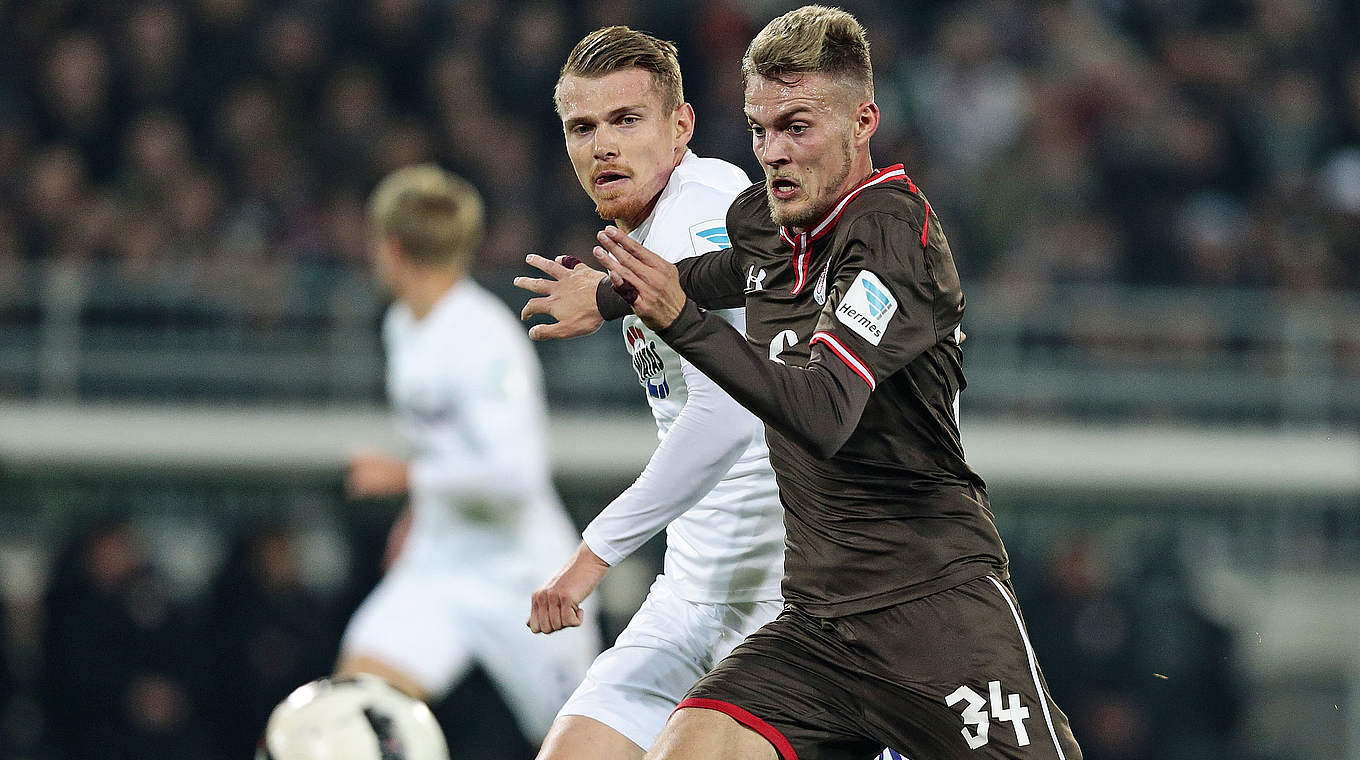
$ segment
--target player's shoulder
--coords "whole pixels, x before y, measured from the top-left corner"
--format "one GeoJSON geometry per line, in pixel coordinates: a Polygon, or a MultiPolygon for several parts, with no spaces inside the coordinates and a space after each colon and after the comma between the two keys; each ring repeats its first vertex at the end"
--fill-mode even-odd
{"type": "Polygon", "coordinates": [[[382,338],[390,346],[394,341],[398,341],[411,332],[414,322],[414,317],[409,307],[399,301],[394,301],[389,305],[384,313],[382,321],[382,338]]]}
{"type": "Polygon", "coordinates": [[[672,181],[681,191],[702,192],[709,190],[727,195],[733,197],[749,184],[750,180],[744,171],[735,165],[722,159],[699,156],[689,151],[672,172],[672,181]]]}
{"type": "Polygon", "coordinates": [[[728,216],[729,225],[756,226],[763,224],[772,225],[768,198],[763,180],[750,185],[740,192],[731,204],[728,216]]]}
{"type": "Polygon", "coordinates": [[[882,182],[865,188],[847,205],[839,225],[852,231],[869,227],[900,227],[904,231],[914,231],[919,237],[928,212],[924,198],[914,184],[904,180],[882,182]]]}
{"type": "Polygon", "coordinates": [[[479,353],[515,350],[519,344],[528,342],[523,326],[507,304],[470,277],[464,277],[455,285],[446,302],[441,304],[431,316],[437,322],[431,327],[448,340],[450,346],[459,346],[464,358],[479,353]]]}
{"type": "Polygon", "coordinates": [[[646,244],[661,256],[673,262],[687,257],[719,250],[730,246],[726,225],[727,210],[736,194],[748,184],[748,177],[737,167],[721,159],[702,158],[689,153],[673,172],[667,190],[659,204],[646,244]]]}
{"type": "Polygon", "coordinates": [[[507,304],[475,280],[467,278],[460,284],[462,307],[457,318],[462,326],[477,325],[479,329],[522,337],[524,331],[520,322],[507,304]]]}

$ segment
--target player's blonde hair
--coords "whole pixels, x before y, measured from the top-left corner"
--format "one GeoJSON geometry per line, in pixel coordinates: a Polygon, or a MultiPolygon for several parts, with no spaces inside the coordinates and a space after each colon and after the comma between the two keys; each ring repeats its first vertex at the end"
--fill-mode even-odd
{"type": "Polygon", "coordinates": [[[650,72],[661,96],[663,106],[670,112],[684,103],[683,83],[678,60],[678,50],[674,44],[625,26],[611,26],[599,29],[587,35],[574,46],[561,70],[554,92],[554,103],[560,115],[561,105],[559,94],[562,80],[568,76],[599,78],[617,71],[636,68],[650,72]]]}
{"type": "Polygon", "coordinates": [[[769,22],[750,43],[741,63],[744,83],[755,75],[785,82],[805,73],[820,73],[844,79],[849,83],[863,88],[865,97],[872,100],[874,92],[869,46],[863,27],[851,14],[841,9],[809,4],[789,12],[769,22]]]}
{"type": "Polygon", "coordinates": [[[433,164],[422,164],[394,170],[381,181],[370,197],[368,211],[370,227],[375,235],[394,238],[407,258],[424,266],[464,269],[482,239],[484,210],[481,196],[471,184],[433,164]]]}

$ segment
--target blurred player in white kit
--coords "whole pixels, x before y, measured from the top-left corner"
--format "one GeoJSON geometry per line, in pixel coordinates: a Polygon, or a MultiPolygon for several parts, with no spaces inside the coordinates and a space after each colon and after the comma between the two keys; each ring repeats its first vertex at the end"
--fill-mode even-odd
{"type": "Polygon", "coordinates": [[[485,669],[531,743],[541,743],[557,711],[599,651],[599,636],[592,620],[581,620],[581,627],[545,641],[524,628],[525,602],[539,581],[571,555],[579,537],[551,486],[540,366],[513,313],[465,274],[483,233],[482,200],[471,185],[431,164],[400,169],[384,179],[373,193],[368,209],[375,274],[394,299],[382,328],[388,363],[387,390],[411,453],[408,460],[370,452],[353,457],[347,486],[353,496],[409,495],[407,533],[393,565],[352,618],[343,638],[338,674],[370,673],[425,701],[442,697],[477,663],[485,669]]]}
{"type": "MultiPolygon", "coordinates": [[[[783,547],[782,512],[760,422],[630,315],[623,320],[624,339],[658,426],[660,443],[640,478],[590,522],[575,556],[534,595],[529,625],[535,632],[551,633],[581,623],[581,604],[610,569],[665,527],[668,536],[663,570],[642,606],[612,648],[601,654],[559,715],[539,756],[539,760],[641,759],[687,690],[750,633],[780,612],[783,547]]],[[[626,27],[608,27],[589,34],[576,45],[562,70],[555,97],[569,155],[578,178],[601,214],[671,262],[727,247],[725,216],[732,199],[751,183],[740,169],[724,161],[696,156],[686,148],[694,131],[694,111],[684,100],[675,46],[626,27]]],[[[593,305],[600,274],[581,264],[574,269],[533,255],[528,260],[557,279],[519,279],[515,283],[546,297],[532,300],[522,316],[528,317],[553,298],[585,298],[593,305]]],[[[723,315],[741,329],[744,313],[734,310],[723,315]]],[[[539,325],[533,331],[557,329],[557,325],[539,325]]]]}

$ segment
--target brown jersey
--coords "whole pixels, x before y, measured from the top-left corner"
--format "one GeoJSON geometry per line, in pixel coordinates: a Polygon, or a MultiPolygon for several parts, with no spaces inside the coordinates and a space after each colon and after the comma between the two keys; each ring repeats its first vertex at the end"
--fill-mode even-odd
{"type": "Polygon", "coordinates": [[[840,200],[821,221],[800,232],[773,224],[763,182],[745,190],[729,209],[727,225],[733,248],[682,262],[681,281],[692,301],[660,337],[767,423],[770,454],[785,509],[786,543],[784,594],[786,600],[818,616],[848,615],[898,604],[991,574],[1006,578],[1007,557],[989,510],[983,481],[965,462],[955,415],[956,394],[965,386],[959,337],[964,300],[948,243],[926,200],[899,165],[875,172],[840,200]],[[745,337],[700,309],[746,306],[745,337]]]}

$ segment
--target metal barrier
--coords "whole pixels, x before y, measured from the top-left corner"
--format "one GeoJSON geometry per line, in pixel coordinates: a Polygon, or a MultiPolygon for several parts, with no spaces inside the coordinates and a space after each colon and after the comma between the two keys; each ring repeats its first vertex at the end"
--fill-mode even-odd
{"type": "MultiPolygon", "coordinates": [[[[969,285],[965,351],[969,379],[964,408],[990,415],[1138,420],[1150,419],[1283,424],[1360,422],[1360,294],[1285,294],[1258,290],[1138,289],[1108,286],[1023,286],[994,282],[969,285]]],[[[350,402],[382,399],[382,359],[378,336],[382,299],[362,275],[343,270],[299,274],[282,295],[271,300],[236,298],[230,293],[187,293],[164,283],[133,282],[111,270],[54,265],[28,271],[0,291],[0,397],[38,399],[204,400],[350,402]]],[[[587,339],[540,345],[549,397],[567,405],[595,407],[640,402],[615,331],[609,326],[587,339]]],[[[526,296],[509,284],[516,271],[479,275],[479,279],[517,310],[526,296]]]]}

